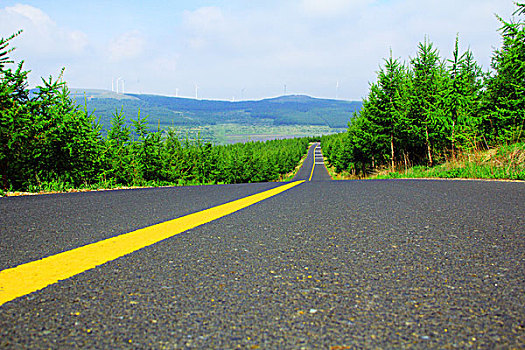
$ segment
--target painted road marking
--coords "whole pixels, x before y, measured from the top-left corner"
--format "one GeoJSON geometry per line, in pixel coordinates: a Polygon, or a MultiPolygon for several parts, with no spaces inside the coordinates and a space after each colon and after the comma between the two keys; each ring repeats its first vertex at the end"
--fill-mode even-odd
{"type": "Polygon", "coordinates": [[[313,176],[315,165],[315,157],[314,160],[312,167],[311,173],[308,181],[312,181],[311,180],[313,176]]]}
{"type": "Polygon", "coordinates": [[[313,176],[315,165],[315,153],[318,147],[319,147],[317,143],[315,146],[311,146],[314,147],[314,159],[311,172],[308,182],[309,180],[310,182],[313,176]]]}
{"type": "MultiPolygon", "coordinates": [[[[311,181],[312,179],[316,163],[317,164],[324,164],[324,162],[322,163],[317,162],[316,156],[317,157],[321,151],[321,147],[317,144],[314,149],[314,161],[312,166],[312,170],[308,181],[311,181]]],[[[322,157],[322,154],[319,155],[322,157]]]]}
{"type": "Polygon", "coordinates": [[[77,248],[38,260],[0,271],[0,305],[17,298],[44,288],[50,285],[88,270],[188,230],[225,216],[283,192],[300,184],[305,181],[296,181],[256,194],[185,216],[124,234],[91,244],[77,248]]]}
{"type": "Polygon", "coordinates": [[[313,176],[315,165],[315,161],[312,166],[312,170],[308,181],[312,181],[311,180],[313,176]]]}
{"type": "Polygon", "coordinates": [[[324,165],[324,160],[320,146],[317,146],[314,151],[314,161],[311,174],[309,180],[310,182],[313,176],[315,165],[324,165]],[[318,159],[321,158],[321,160],[318,159]]]}

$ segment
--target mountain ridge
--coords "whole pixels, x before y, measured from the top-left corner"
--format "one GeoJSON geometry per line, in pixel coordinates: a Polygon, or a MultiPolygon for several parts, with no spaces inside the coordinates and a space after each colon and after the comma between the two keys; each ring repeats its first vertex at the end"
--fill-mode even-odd
{"type": "Polygon", "coordinates": [[[104,127],[109,127],[111,118],[116,111],[122,111],[127,119],[136,119],[139,109],[141,116],[148,115],[148,122],[153,125],[165,127],[174,126],[186,126],[213,125],[231,123],[246,125],[323,125],[332,128],[345,128],[354,112],[359,111],[362,106],[362,102],[330,99],[322,99],[304,95],[287,95],[257,100],[228,101],[218,100],[197,99],[148,94],[141,94],[129,93],[121,94],[106,90],[92,89],[70,89],[72,98],[76,100],[79,105],[86,105],[88,112],[93,113],[99,118],[104,127]]]}

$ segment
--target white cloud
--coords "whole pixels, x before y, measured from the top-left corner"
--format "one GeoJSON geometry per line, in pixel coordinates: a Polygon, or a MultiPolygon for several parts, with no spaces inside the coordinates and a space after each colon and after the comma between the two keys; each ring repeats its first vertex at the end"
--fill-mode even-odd
{"type": "Polygon", "coordinates": [[[228,27],[224,16],[221,9],[217,7],[202,7],[194,11],[184,11],[183,18],[184,16],[184,25],[189,34],[188,42],[191,48],[202,48],[211,42],[213,42],[213,38],[224,34],[224,30],[228,27]]]}
{"type": "Polygon", "coordinates": [[[359,22],[354,24],[356,29],[356,36],[360,42],[359,46],[368,51],[379,65],[391,47],[395,56],[407,60],[415,55],[417,50],[417,44],[427,36],[444,58],[450,57],[453,47],[456,35],[460,37],[460,44],[463,50],[471,48],[476,58],[485,68],[489,67],[491,54],[494,47],[499,45],[498,23],[493,13],[499,13],[505,17],[512,7],[512,1],[504,2],[489,0],[466,0],[459,2],[455,0],[430,0],[423,3],[419,0],[406,0],[394,2],[385,2],[371,7],[364,11],[359,22]]]}
{"type": "Polygon", "coordinates": [[[45,27],[54,26],[55,24],[48,15],[43,12],[39,9],[29,5],[17,4],[12,7],[8,7],[4,10],[11,16],[17,15],[25,18],[32,22],[36,25],[41,27],[45,27]]]}
{"type": "Polygon", "coordinates": [[[185,11],[184,16],[185,24],[197,31],[204,32],[217,29],[218,26],[222,26],[224,23],[224,16],[221,9],[217,7],[202,7],[194,11],[185,11]]]}
{"type": "Polygon", "coordinates": [[[314,17],[338,17],[347,15],[351,12],[356,12],[366,7],[371,1],[367,0],[302,0],[301,5],[301,9],[308,15],[314,17]]]}
{"type": "Polygon", "coordinates": [[[152,66],[159,76],[166,76],[166,74],[173,74],[177,72],[177,65],[178,55],[162,55],[155,58],[152,66]]]}
{"type": "MultiPolygon", "coordinates": [[[[0,8],[0,32],[6,36],[23,27],[26,32],[13,44],[20,48],[14,53],[26,60],[26,66],[39,76],[57,73],[65,65],[67,77],[73,86],[96,87],[111,88],[111,77],[123,76],[127,90],[132,92],[136,84],[142,92],[171,93],[180,87],[180,94],[193,95],[193,83],[198,83],[201,96],[211,98],[230,98],[246,88],[244,97],[255,98],[281,94],[285,82],[289,92],[304,92],[317,96],[334,97],[336,81],[340,81],[339,98],[358,99],[367,93],[369,81],[375,80],[378,68],[391,49],[395,57],[407,60],[416,54],[418,44],[427,35],[444,58],[450,57],[457,32],[462,49],[470,47],[479,63],[488,69],[493,48],[501,44],[495,12],[508,20],[514,8],[513,0],[302,0],[245,2],[237,0],[216,3],[220,5],[197,8],[190,2],[167,5],[161,11],[174,22],[159,21],[155,7],[160,1],[152,1],[152,6],[137,5],[132,11],[124,9],[118,17],[116,13],[101,14],[106,20],[94,25],[69,29],[63,25],[65,18],[72,27],[86,15],[72,12],[79,7],[73,5],[45,12],[32,6],[18,5],[0,8]],[[123,33],[114,37],[114,19],[123,33]],[[82,32],[77,28],[84,28],[90,39],[82,32]],[[136,8],[144,9],[139,16],[136,8]]],[[[99,13],[88,16],[99,18],[99,13]]]]}
{"type": "Polygon", "coordinates": [[[143,54],[145,49],[146,41],[143,35],[139,31],[136,30],[124,33],[113,39],[110,43],[108,48],[109,58],[110,62],[120,62],[124,60],[127,60],[136,58],[143,54]]]}
{"type": "Polygon", "coordinates": [[[5,33],[6,36],[23,28],[23,45],[18,45],[24,54],[58,57],[82,55],[88,47],[89,42],[86,34],[80,31],[68,29],[57,25],[46,13],[39,9],[30,5],[16,4],[16,5],[0,9],[0,32],[5,33]]]}

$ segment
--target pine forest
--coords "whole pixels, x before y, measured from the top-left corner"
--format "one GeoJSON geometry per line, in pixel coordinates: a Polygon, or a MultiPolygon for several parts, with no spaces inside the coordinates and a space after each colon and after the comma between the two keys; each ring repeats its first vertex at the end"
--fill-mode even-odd
{"type": "Polygon", "coordinates": [[[7,66],[13,63],[9,58],[9,42],[21,33],[20,32],[0,41],[0,72],[2,79],[0,87],[0,145],[0,178],[2,190],[47,191],[61,191],[74,188],[108,188],[120,186],[146,186],[241,183],[279,180],[282,175],[292,171],[306,152],[308,145],[307,139],[291,139],[221,145],[214,145],[197,140],[181,140],[174,129],[148,131],[147,119],[138,113],[130,125],[121,111],[116,111],[111,121],[111,127],[104,136],[95,116],[71,100],[66,84],[59,79],[42,79],[42,85],[31,91],[27,87],[27,71],[23,71],[23,61],[13,70],[7,66]]]}
{"type": "MultiPolygon", "coordinates": [[[[368,97],[364,99],[362,111],[351,120],[347,133],[323,137],[323,151],[337,172],[346,171],[355,175],[364,176],[379,167],[387,167],[392,170],[417,166],[431,166],[456,158],[459,154],[503,145],[524,152],[525,96],[525,4],[519,2],[512,21],[506,21],[499,17],[502,46],[493,52],[491,72],[484,72],[475,60],[474,54],[469,50],[461,53],[458,36],[450,59],[445,60],[430,40],[426,39],[418,45],[416,55],[405,62],[391,55],[385,59],[377,74],[377,82],[370,84],[368,97]]],[[[523,168],[510,177],[525,178],[523,168]]]]}
{"type": "MultiPolygon", "coordinates": [[[[44,79],[37,89],[28,89],[28,71],[23,70],[23,62],[14,62],[10,57],[12,42],[22,31],[0,40],[0,187],[2,192],[19,190],[30,191],[127,186],[237,183],[281,180],[296,167],[308,149],[308,138],[217,145],[192,139],[181,139],[174,129],[150,131],[147,120],[137,110],[137,117],[129,123],[122,111],[116,110],[111,121],[111,126],[104,134],[96,116],[85,107],[76,105],[61,77],[44,79]]],[[[391,171],[417,166],[431,167],[475,150],[481,150],[503,145],[524,151],[525,99],[525,3],[517,3],[512,20],[500,19],[501,47],[493,52],[491,70],[486,71],[477,63],[473,52],[460,50],[461,37],[457,35],[451,58],[445,60],[428,37],[419,43],[414,56],[405,61],[391,54],[383,61],[360,111],[348,116],[348,130],[343,133],[328,135],[321,138],[324,156],[336,172],[346,172],[363,177],[378,168],[387,168],[391,171]]],[[[525,171],[519,169],[510,178],[525,178],[525,171]]]]}

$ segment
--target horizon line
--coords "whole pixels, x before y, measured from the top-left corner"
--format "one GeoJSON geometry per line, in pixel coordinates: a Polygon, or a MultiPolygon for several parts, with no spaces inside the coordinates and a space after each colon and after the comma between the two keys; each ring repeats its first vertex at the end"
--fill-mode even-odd
{"type": "Polygon", "coordinates": [[[346,102],[362,102],[363,98],[357,99],[347,99],[339,97],[338,98],[332,97],[322,97],[314,96],[304,93],[294,93],[270,96],[268,97],[250,99],[234,100],[229,99],[207,98],[200,98],[181,96],[170,95],[158,93],[142,93],[133,92],[117,93],[113,91],[107,89],[97,88],[88,88],[68,87],[70,91],[77,90],[86,92],[90,90],[94,91],[98,91],[105,92],[116,95],[126,96],[141,95],[145,95],[165,97],[182,99],[200,101],[211,101],[226,102],[235,103],[255,101],[260,101],[272,99],[276,99],[286,97],[306,97],[314,99],[327,100],[339,101],[346,102]]]}

